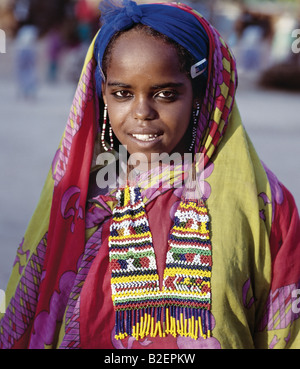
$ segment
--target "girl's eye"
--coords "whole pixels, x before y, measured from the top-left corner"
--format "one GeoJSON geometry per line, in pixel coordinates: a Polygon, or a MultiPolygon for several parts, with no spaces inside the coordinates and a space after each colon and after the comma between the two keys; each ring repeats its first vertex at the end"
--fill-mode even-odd
{"type": "Polygon", "coordinates": [[[132,95],[129,91],[123,90],[119,90],[121,91],[117,91],[113,93],[114,96],[118,98],[128,98],[132,96],[132,95]]]}
{"type": "Polygon", "coordinates": [[[155,97],[156,97],[169,101],[174,101],[176,99],[177,95],[178,94],[174,91],[164,90],[166,91],[161,91],[156,94],[155,97]]]}

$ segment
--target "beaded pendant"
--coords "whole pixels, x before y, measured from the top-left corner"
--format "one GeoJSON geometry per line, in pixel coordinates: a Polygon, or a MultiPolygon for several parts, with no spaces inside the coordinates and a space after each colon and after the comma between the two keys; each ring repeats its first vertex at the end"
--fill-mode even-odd
{"type": "Polygon", "coordinates": [[[154,337],[158,335],[162,337],[170,334],[175,337],[179,335],[191,337],[196,340],[200,337],[206,338],[211,336],[211,271],[212,261],[211,244],[209,234],[209,220],[206,207],[202,200],[187,200],[182,198],[175,215],[174,224],[170,232],[168,243],[167,257],[162,289],[159,288],[159,278],[157,270],[156,261],[149,224],[139,187],[127,187],[117,192],[118,203],[113,212],[112,222],[110,227],[109,250],[111,276],[112,298],[115,311],[115,339],[122,339],[129,335],[137,340],[149,336],[154,337]]]}

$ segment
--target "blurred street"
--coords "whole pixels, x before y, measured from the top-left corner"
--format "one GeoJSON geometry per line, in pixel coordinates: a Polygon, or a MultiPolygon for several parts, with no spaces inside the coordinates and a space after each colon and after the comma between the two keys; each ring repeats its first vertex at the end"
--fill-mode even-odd
{"type": "Polygon", "coordinates": [[[66,123],[76,86],[69,82],[58,82],[51,84],[45,82],[45,77],[46,66],[43,59],[44,51],[44,45],[39,43],[40,71],[40,81],[36,98],[25,99],[18,94],[16,81],[14,73],[14,56],[15,50],[14,43],[9,41],[7,45],[7,54],[0,54],[0,112],[1,130],[0,143],[1,147],[0,166],[1,175],[0,182],[0,289],[4,289],[8,280],[17,248],[22,239],[24,232],[37,204],[41,190],[51,165],[51,161],[58,146],[66,123]]]}
{"type": "MultiPolygon", "coordinates": [[[[36,98],[21,98],[18,94],[14,71],[14,60],[15,46],[12,40],[7,41],[7,54],[0,54],[0,110],[1,128],[0,145],[1,149],[0,164],[1,177],[0,184],[0,289],[5,289],[14,259],[17,247],[21,241],[29,220],[37,204],[42,187],[65,126],[75,90],[75,84],[62,78],[52,83],[46,82],[46,62],[43,42],[39,41],[38,45],[39,61],[39,80],[36,98]]],[[[267,165],[290,190],[293,194],[300,210],[300,132],[299,105],[300,93],[258,88],[255,83],[256,76],[241,73],[237,99],[244,124],[261,158],[267,165]]],[[[62,70],[67,72],[67,63],[65,63],[62,70]]]]}

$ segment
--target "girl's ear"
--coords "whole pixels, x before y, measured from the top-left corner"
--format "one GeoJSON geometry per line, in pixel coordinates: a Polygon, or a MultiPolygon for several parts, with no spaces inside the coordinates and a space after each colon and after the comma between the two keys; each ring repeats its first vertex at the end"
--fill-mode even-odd
{"type": "Polygon", "coordinates": [[[103,100],[105,105],[106,103],[107,105],[106,94],[106,86],[104,82],[102,82],[102,88],[101,86],[103,100]]]}

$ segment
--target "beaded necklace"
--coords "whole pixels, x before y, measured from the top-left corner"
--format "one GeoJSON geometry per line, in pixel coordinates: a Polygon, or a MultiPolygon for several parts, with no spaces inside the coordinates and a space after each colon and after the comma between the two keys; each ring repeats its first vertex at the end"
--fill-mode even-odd
{"type": "Polygon", "coordinates": [[[129,335],[138,340],[150,335],[164,337],[168,334],[186,336],[196,339],[200,337],[206,338],[211,336],[211,272],[212,260],[211,245],[209,233],[209,219],[206,207],[202,200],[188,200],[182,197],[175,215],[174,223],[170,232],[162,289],[159,288],[159,279],[150,228],[139,186],[128,186],[118,190],[117,195],[118,205],[114,208],[109,239],[109,252],[111,275],[112,298],[115,312],[115,339],[122,339],[129,335]]]}

